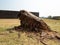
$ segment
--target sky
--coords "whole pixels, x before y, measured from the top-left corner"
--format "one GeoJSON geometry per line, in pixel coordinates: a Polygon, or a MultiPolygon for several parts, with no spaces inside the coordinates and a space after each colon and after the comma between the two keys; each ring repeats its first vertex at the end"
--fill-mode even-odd
{"type": "Polygon", "coordinates": [[[42,17],[46,17],[51,15],[52,16],[60,16],[60,0],[0,0],[0,10],[11,10],[16,11],[25,10],[35,12],[39,12],[39,16],[42,17]]]}

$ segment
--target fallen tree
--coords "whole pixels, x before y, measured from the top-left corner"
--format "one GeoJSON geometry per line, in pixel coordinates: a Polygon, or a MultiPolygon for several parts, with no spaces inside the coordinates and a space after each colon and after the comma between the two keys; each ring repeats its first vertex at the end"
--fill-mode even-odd
{"type": "Polygon", "coordinates": [[[40,42],[44,44],[44,45],[48,45],[43,42],[43,41],[45,38],[50,39],[55,39],[60,40],[60,37],[56,31],[52,31],[48,25],[40,18],[31,13],[24,10],[21,10],[18,15],[19,20],[21,20],[21,25],[20,25],[16,27],[15,28],[16,32],[17,31],[23,30],[21,31],[25,30],[25,31],[38,33],[40,34],[40,42]]]}
{"type": "Polygon", "coordinates": [[[24,10],[21,10],[19,14],[18,13],[18,17],[21,21],[21,26],[20,27],[28,28],[30,32],[31,31],[33,31],[31,30],[38,32],[42,30],[46,30],[51,31],[51,30],[47,24],[40,18],[36,16],[31,13],[24,10]]]}

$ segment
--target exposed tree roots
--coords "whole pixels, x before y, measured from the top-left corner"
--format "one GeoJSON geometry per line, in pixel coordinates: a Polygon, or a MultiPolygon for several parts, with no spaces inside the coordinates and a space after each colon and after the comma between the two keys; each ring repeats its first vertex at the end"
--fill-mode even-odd
{"type": "Polygon", "coordinates": [[[60,41],[60,36],[57,32],[53,31],[49,31],[43,30],[41,32],[31,31],[28,29],[18,26],[10,29],[8,29],[11,34],[13,29],[14,30],[18,32],[18,38],[20,38],[20,32],[22,31],[23,32],[27,32],[27,34],[31,32],[35,34],[37,38],[37,36],[40,37],[35,39],[39,40],[42,44],[47,45],[49,45],[45,43],[44,40],[45,39],[47,39],[54,40],[52,39],[60,41]],[[38,33],[38,34],[37,35],[37,33],[38,33]]]}

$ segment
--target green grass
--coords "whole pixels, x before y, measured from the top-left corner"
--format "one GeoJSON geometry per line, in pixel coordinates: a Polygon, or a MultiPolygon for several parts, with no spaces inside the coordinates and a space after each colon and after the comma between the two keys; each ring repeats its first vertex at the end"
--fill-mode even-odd
{"type": "MultiPolygon", "coordinates": [[[[19,22],[21,22],[17,19],[0,19],[0,34],[4,34],[5,35],[0,35],[0,45],[43,45],[43,44],[39,42],[40,41],[36,39],[36,35],[33,33],[29,33],[29,34],[25,32],[20,32],[20,38],[18,38],[18,34],[17,36],[18,32],[14,31],[14,33],[10,33],[5,30],[8,28],[12,28],[12,27],[20,25],[19,22]]],[[[56,20],[48,19],[43,19],[50,27],[51,29],[60,33],[60,20],[56,20]]],[[[43,41],[49,45],[60,45],[60,42],[56,40],[50,40],[47,39],[43,41]]],[[[37,38],[39,38],[38,35],[37,38]]]]}

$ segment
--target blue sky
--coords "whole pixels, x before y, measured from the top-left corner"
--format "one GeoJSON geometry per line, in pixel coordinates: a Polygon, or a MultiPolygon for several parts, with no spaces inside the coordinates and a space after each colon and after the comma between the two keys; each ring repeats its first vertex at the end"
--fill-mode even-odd
{"type": "Polygon", "coordinates": [[[45,16],[46,17],[50,15],[53,16],[60,16],[60,0],[0,0],[0,10],[13,10],[18,11],[23,9],[29,11],[33,11],[34,12],[35,11],[40,13],[40,16],[45,16]]]}

